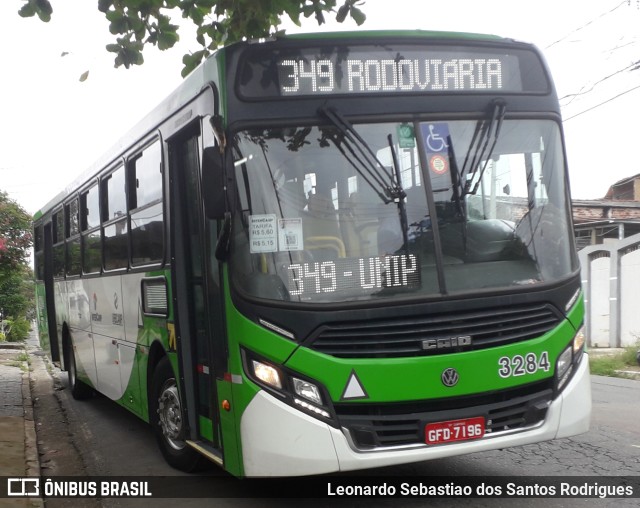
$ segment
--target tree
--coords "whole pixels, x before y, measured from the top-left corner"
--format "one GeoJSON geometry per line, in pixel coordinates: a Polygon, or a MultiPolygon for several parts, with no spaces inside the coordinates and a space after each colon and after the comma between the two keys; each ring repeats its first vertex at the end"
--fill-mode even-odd
{"type": "Polygon", "coordinates": [[[33,275],[28,263],[29,250],[32,244],[31,223],[31,218],[20,205],[8,197],[6,192],[0,191],[0,311],[4,329],[9,340],[20,340],[25,339],[29,329],[28,320],[32,318],[34,304],[33,275]]]}
{"type": "MultiPolygon", "coordinates": [[[[181,16],[197,26],[196,42],[201,49],[184,56],[182,75],[186,76],[207,56],[218,47],[245,39],[261,38],[276,34],[284,15],[300,26],[302,16],[306,18],[314,16],[319,25],[325,23],[325,14],[334,13],[337,21],[342,22],[349,16],[360,26],[365,20],[365,15],[359,8],[364,0],[343,0],[343,4],[336,9],[338,0],[98,0],[98,9],[104,13],[109,23],[110,33],[116,36],[115,42],[107,45],[106,49],[115,54],[115,67],[140,65],[144,62],[142,53],[145,45],[150,44],[164,50],[172,47],[179,39],[179,26],[172,23],[169,13],[179,12],[181,16]]],[[[42,21],[49,22],[54,11],[49,0],[26,0],[18,13],[24,17],[38,16],[42,21]]]]}

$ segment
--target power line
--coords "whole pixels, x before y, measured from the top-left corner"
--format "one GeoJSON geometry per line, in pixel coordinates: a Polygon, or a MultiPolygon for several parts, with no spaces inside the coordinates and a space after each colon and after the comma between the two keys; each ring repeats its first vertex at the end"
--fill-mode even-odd
{"type": "Polygon", "coordinates": [[[633,91],[640,88],[640,84],[636,86],[631,88],[623,92],[600,103],[593,106],[574,115],[563,120],[566,122],[583,114],[593,110],[616,99],[633,91]]]}
{"type": "Polygon", "coordinates": [[[629,2],[629,0],[623,0],[622,2],[610,10],[605,12],[589,21],[583,25],[574,30],[544,48],[548,49],[566,39],[571,35],[587,27],[602,18],[613,12],[619,8],[626,3],[627,5],[629,2]]]}
{"type": "Polygon", "coordinates": [[[572,99],[566,104],[564,106],[568,105],[579,96],[593,91],[596,86],[610,78],[630,69],[633,70],[637,69],[640,64],[640,61],[636,61],[626,67],[604,77],[593,83],[589,89],[585,90],[586,84],[576,93],[566,95],[560,98],[559,101],[569,98],[572,99]]]}

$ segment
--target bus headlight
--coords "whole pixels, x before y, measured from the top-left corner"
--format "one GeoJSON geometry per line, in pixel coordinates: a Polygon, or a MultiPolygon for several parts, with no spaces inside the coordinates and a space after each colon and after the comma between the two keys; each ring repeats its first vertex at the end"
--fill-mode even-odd
{"type": "Polygon", "coordinates": [[[581,326],[577,332],[574,338],[573,343],[573,351],[574,355],[581,353],[584,347],[585,343],[585,333],[584,326],[581,326]]]}
{"type": "Polygon", "coordinates": [[[252,360],[253,372],[256,378],[270,386],[281,390],[282,386],[280,375],[277,369],[270,365],[256,360],[252,360]]]}
{"type": "Polygon", "coordinates": [[[556,362],[555,376],[557,389],[560,391],[570,378],[573,372],[582,359],[584,350],[585,341],[584,326],[580,326],[571,342],[563,351],[559,356],[556,362]]]}
{"type": "Polygon", "coordinates": [[[572,362],[573,356],[572,345],[569,345],[560,355],[556,363],[556,377],[558,389],[561,389],[568,379],[571,373],[572,362]]]}
{"type": "Polygon", "coordinates": [[[306,379],[299,374],[288,369],[281,365],[277,365],[243,348],[242,355],[245,374],[252,381],[276,397],[299,410],[318,418],[334,426],[337,425],[329,397],[324,388],[318,383],[310,379],[306,379]]]}
{"type": "Polygon", "coordinates": [[[322,403],[322,399],[318,387],[314,384],[308,381],[292,377],[293,387],[296,394],[306,399],[319,405],[323,404],[322,403]]]}

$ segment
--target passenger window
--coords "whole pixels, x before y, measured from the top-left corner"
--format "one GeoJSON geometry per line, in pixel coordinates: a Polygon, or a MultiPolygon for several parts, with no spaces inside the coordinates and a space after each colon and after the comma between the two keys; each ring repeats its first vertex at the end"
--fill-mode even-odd
{"type": "Polygon", "coordinates": [[[64,277],[65,267],[65,256],[64,233],[64,218],[63,211],[60,210],[53,215],[53,273],[54,277],[64,277]]]}
{"type": "Polygon", "coordinates": [[[65,236],[67,240],[65,244],[66,258],[65,271],[67,276],[72,275],[79,275],[81,272],[81,263],[80,240],[79,235],[80,231],[78,201],[79,200],[75,199],[65,205],[65,236]]]}
{"type": "Polygon", "coordinates": [[[158,140],[144,150],[141,155],[132,160],[129,166],[129,186],[131,226],[131,259],[133,265],[142,265],[162,261],[164,253],[164,233],[162,191],[161,142],[158,140]]]}
{"type": "Polygon", "coordinates": [[[99,228],[100,223],[99,190],[99,186],[95,185],[81,195],[80,204],[80,225],[83,232],[82,239],[82,269],[83,273],[95,273],[100,271],[101,265],[101,232],[99,228]]]}
{"type": "Polygon", "coordinates": [[[144,150],[141,155],[134,159],[130,166],[131,176],[131,196],[130,209],[133,210],[162,199],[161,142],[158,140],[144,150]]]}
{"type": "Polygon", "coordinates": [[[126,201],[125,176],[124,168],[122,165],[112,173],[102,180],[103,196],[104,209],[103,210],[104,216],[103,218],[105,222],[121,217],[125,216],[127,212],[126,201]]]}
{"type": "Polygon", "coordinates": [[[66,239],[76,235],[80,232],[79,222],[78,203],[77,199],[75,199],[69,203],[65,207],[66,231],[66,239]]]}
{"type": "Polygon", "coordinates": [[[34,230],[34,248],[35,252],[34,257],[35,273],[37,281],[43,280],[44,276],[44,233],[42,225],[37,225],[34,230]]]}
{"type": "Polygon", "coordinates": [[[95,185],[86,192],[81,195],[81,229],[84,231],[91,229],[100,225],[99,200],[99,194],[97,185],[95,185]]]}
{"type": "Polygon", "coordinates": [[[104,265],[105,271],[128,267],[128,229],[127,208],[124,166],[120,166],[110,174],[102,179],[102,184],[103,222],[111,222],[103,227],[103,245],[104,265]]]}

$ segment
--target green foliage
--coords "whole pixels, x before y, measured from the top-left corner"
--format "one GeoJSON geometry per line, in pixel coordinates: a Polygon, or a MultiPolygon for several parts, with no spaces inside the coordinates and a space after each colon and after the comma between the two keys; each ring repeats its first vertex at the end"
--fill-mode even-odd
{"type": "Polygon", "coordinates": [[[32,242],[31,225],[31,218],[15,201],[11,200],[5,192],[0,191],[0,309],[5,326],[6,339],[11,341],[22,340],[27,336],[29,329],[29,319],[33,318],[34,304],[34,294],[33,273],[27,262],[30,247],[32,242]]]}
{"type": "Polygon", "coordinates": [[[12,319],[8,320],[8,332],[6,338],[7,341],[12,342],[18,342],[26,340],[27,337],[31,328],[30,322],[24,317],[18,317],[20,318],[12,319]]]}
{"type": "Polygon", "coordinates": [[[26,0],[24,4],[19,11],[19,15],[23,17],[30,17],[37,15],[42,21],[46,22],[50,21],[53,10],[51,5],[48,0],[26,0]]]}
{"type": "Polygon", "coordinates": [[[624,370],[624,364],[618,356],[603,356],[599,357],[591,357],[589,360],[591,374],[604,376],[615,377],[617,371],[624,370]]]}
{"type": "Polygon", "coordinates": [[[16,267],[21,264],[25,263],[32,243],[31,224],[31,218],[19,204],[9,198],[6,192],[0,191],[0,269],[8,267],[16,267]]]}
{"type": "MultiPolygon", "coordinates": [[[[301,16],[308,18],[313,16],[319,25],[325,23],[325,14],[334,13],[337,21],[342,22],[350,16],[359,26],[365,22],[366,17],[360,8],[364,0],[345,0],[336,11],[337,0],[98,0],[98,8],[108,20],[110,33],[116,36],[115,42],[107,45],[106,50],[115,54],[115,66],[128,68],[133,65],[141,65],[144,61],[142,54],[145,45],[150,44],[164,50],[172,48],[179,39],[178,25],[173,24],[168,13],[178,13],[197,27],[196,40],[201,49],[184,56],[182,75],[186,76],[205,58],[218,47],[242,40],[267,37],[276,33],[284,15],[300,26],[301,16]]],[[[37,15],[42,21],[49,21],[53,12],[49,0],[24,0],[24,4],[18,13],[25,18],[37,15]]]]}
{"type": "Polygon", "coordinates": [[[640,342],[637,342],[635,345],[624,348],[621,352],[611,355],[591,355],[589,361],[591,374],[614,377],[619,377],[622,371],[632,370],[638,366],[637,354],[640,349],[640,342]]]}

